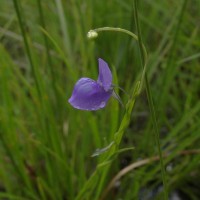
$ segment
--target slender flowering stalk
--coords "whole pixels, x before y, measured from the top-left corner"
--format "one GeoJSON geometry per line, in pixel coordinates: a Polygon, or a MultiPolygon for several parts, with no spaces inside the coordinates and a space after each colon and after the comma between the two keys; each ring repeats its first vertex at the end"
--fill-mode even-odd
{"type": "MultiPolygon", "coordinates": [[[[102,28],[97,28],[89,31],[87,35],[88,39],[92,39],[97,37],[99,32],[119,32],[124,33],[132,37],[134,40],[139,41],[138,38],[138,36],[130,31],[128,31],[128,30],[116,27],[100,27],[102,28]]],[[[143,86],[143,82],[145,81],[146,68],[147,62],[147,52],[145,47],[143,43],[142,45],[142,49],[144,57],[144,63],[141,81],[139,92],[139,94],[143,86]]]]}
{"type": "MultiPolygon", "coordinates": [[[[132,32],[125,29],[113,27],[100,27],[102,28],[97,28],[89,31],[87,35],[88,38],[91,39],[96,38],[98,36],[98,32],[103,32],[107,31],[112,32],[119,32],[127,34],[133,38],[134,40],[138,41],[138,36],[133,33],[132,32]]],[[[144,54],[144,62],[145,60],[144,66],[146,66],[147,62],[147,52],[145,47],[143,43],[142,45],[142,49],[144,54]]]]}
{"type": "MultiPolygon", "coordinates": [[[[94,29],[89,31],[88,37],[91,38],[89,37],[94,38],[90,36],[93,35],[98,35],[99,32],[108,31],[125,33],[132,37],[134,40],[138,41],[140,48],[141,51],[140,52],[142,56],[143,72],[141,80],[139,92],[141,91],[143,84],[143,82],[145,82],[148,99],[149,104],[151,113],[152,114],[154,129],[156,137],[155,138],[158,149],[160,161],[163,182],[165,194],[165,199],[167,199],[168,194],[165,176],[165,172],[163,160],[161,151],[161,147],[159,139],[159,135],[158,130],[157,123],[154,106],[153,101],[151,94],[150,88],[148,82],[147,76],[146,74],[147,56],[147,52],[145,47],[141,40],[138,36],[131,32],[125,29],[112,27],[103,27],[101,28],[94,29]]],[[[138,27],[138,24],[137,25],[138,27]]]]}
{"type": "MultiPolygon", "coordinates": [[[[159,134],[158,126],[155,109],[154,110],[154,105],[152,96],[149,84],[148,78],[146,72],[145,75],[145,80],[146,90],[149,106],[151,115],[153,120],[153,124],[154,132],[155,142],[157,146],[160,162],[161,173],[162,177],[163,186],[164,194],[164,199],[167,200],[168,200],[168,188],[167,184],[165,167],[164,163],[163,158],[160,141],[159,134]]],[[[142,44],[143,46],[140,30],[138,14],[138,1],[136,0],[134,0],[134,15],[136,27],[138,34],[138,38],[139,48],[142,62],[143,66],[145,62],[145,56],[142,50],[142,44]]]]}

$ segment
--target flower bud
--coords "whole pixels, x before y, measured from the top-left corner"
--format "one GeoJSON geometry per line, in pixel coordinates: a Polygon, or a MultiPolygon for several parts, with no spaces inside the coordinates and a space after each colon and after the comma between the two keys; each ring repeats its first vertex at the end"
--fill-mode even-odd
{"type": "Polygon", "coordinates": [[[97,37],[98,37],[98,33],[96,31],[92,30],[90,30],[87,34],[88,39],[93,39],[97,37]]]}

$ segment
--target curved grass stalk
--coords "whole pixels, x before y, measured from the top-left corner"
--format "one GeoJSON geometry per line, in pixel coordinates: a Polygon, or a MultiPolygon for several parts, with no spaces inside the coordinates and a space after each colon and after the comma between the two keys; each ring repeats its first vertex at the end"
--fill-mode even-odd
{"type": "MultiPolygon", "coordinates": [[[[161,147],[159,135],[158,125],[155,111],[154,106],[153,100],[149,84],[147,75],[145,72],[144,78],[145,80],[146,90],[149,106],[153,122],[153,123],[155,142],[157,146],[159,156],[161,171],[162,175],[162,179],[164,191],[164,199],[167,200],[168,198],[168,190],[167,185],[165,168],[163,159],[161,147]]],[[[142,40],[139,23],[138,14],[138,4],[137,6],[138,1],[136,0],[134,0],[134,15],[136,27],[138,34],[138,40],[140,53],[143,66],[147,65],[146,64],[146,56],[143,51],[143,45],[142,40]]]]}
{"type": "MultiPolygon", "coordinates": [[[[123,136],[130,122],[131,116],[132,111],[135,104],[135,101],[137,97],[141,91],[145,76],[146,65],[147,59],[147,54],[146,49],[144,45],[142,45],[143,52],[145,56],[145,64],[140,77],[140,80],[138,80],[131,90],[131,95],[125,107],[125,113],[117,132],[114,135],[113,140],[114,144],[103,154],[99,164],[98,165],[96,169],[84,186],[76,198],[76,200],[87,199],[88,191],[89,190],[94,190],[95,186],[94,187],[94,182],[98,181],[98,188],[95,189],[95,195],[93,198],[95,200],[99,198],[106,176],[110,166],[111,161],[118,150],[123,136]]],[[[131,36],[136,40],[138,41],[138,36],[133,33],[127,30],[119,28],[109,27],[102,27],[104,28],[99,28],[89,31],[89,39],[91,35],[98,36],[97,32],[108,31],[118,32],[122,32],[127,34],[131,36]]]]}
{"type": "MultiPolygon", "coordinates": [[[[125,29],[113,27],[103,27],[94,29],[89,31],[90,35],[91,33],[95,33],[97,34],[92,34],[96,37],[97,37],[99,32],[110,31],[115,32],[119,32],[127,34],[133,38],[134,40],[138,41],[140,53],[142,61],[142,64],[143,70],[140,85],[139,83],[138,94],[141,91],[143,84],[144,81],[146,86],[146,91],[150,109],[151,115],[153,120],[153,124],[155,136],[155,139],[158,150],[160,163],[164,188],[164,192],[165,200],[169,199],[168,198],[168,194],[166,181],[166,177],[163,159],[162,156],[161,146],[160,143],[159,134],[156,116],[154,105],[151,92],[146,73],[147,57],[147,52],[145,47],[143,43],[142,44],[141,36],[139,28],[138,18],[137,13],[137,5],[136,0],[134,5],[135,7],[135,13],[136,25],[138,32],[138,36],[130,31],[129,31],[125,29]]],[[[118,146],[120,142],[123,135],[124,134],[120,134],[120,137],[117,137],[117,144],[118,146]]],[[[124,132],[124,128],[123,131],[121,132],[124,132]]]]}

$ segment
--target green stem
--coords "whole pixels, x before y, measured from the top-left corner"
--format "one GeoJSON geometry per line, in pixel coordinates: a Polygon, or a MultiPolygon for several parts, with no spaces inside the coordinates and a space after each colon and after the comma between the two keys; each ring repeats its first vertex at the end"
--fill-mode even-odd
{"type": "Polygon", "coordinates": [[[33,61],[31,54],[30,48],[28,42],[27,36],[25,31],[24,24],[22,20],[22,17],[20,11],[20,5],[18,1],[19,0],[13,0],[14,5],[17,16],[19,23],[22,34],[25,47],[26,51],[30,64],[33,75],[35,82],[37,90],[39,96],[41,97],[41,90],[39,85],[39,81],[38,81],[36,69],[35,69],[33,61]]]}
{"type": "MultiPolygon", "coordinates": [[[[162,155],[160,140],[159,135],[158,125],[155,111],[154,106],[153,100],[149,84],[147,75],[145,72],[145,79],[146,91],[149,105],[151,114],[153,121],[154,132],[155,136],[155,140],[158,150],[160,160],[160,164],[162,176],[162,178],[164,189],[164,199],[167,200],[168,198],[168,190],[167,186],[166,175],[163,158],[162,155]]],[[[140,54],[142,59],[142,64],[144,67],[146,63],[146,59],[143,50],[143,46],[140,29],[138,15],[138,9],[137,0],[134,0],[134,11],[136,28],[138,33],[138,39],[140,54]]]]}
{"type": "MultiPolygon", "coordinates": [[[[134,38],[134,40],[138,41],[138,36],[133,33],[132,32],[125,29],[113,27],[103,27],[101,28],[94,29],[90,32],[94,31],[95,32],[110,31],[115,32],[119,32],[127,34],[134,38]]],[[[143,43],[142,46],[142,47],[144,58],[144,66],[146,66],[147,60],[147,52],[145,47],[143,43]]]]}
{"type": "MultiPolygon", "coordinates": [[[[88,33],[92,33],[92,34],[96,33],[97,34],[95,37],[99,36],[98,35],[97,33],[100,32],[104,31],[119,32],[127,34],[133,38],[134,40],[138,41],[138,36],[130,31],[129,31],[125,29],[113,27],[100,27],[102,28],[97,28],[89,31],[88,33]]],[[[144,72],[146,72],[147,56],[147,52],[145,47],[144,44],[141,44],[141,46],[144,58],[144,62],[142,76],[141,81],[142,81],[140,85],[139,94],[141,90],[143,85],[143,81],[146,73],[144,72]]]]}
{"type": "Polygon", "coordinates": [[[64,10],[63,1],[59,0],[55,0],[56,6],[57,6],[58,16],[60,21],[61,29],[63,36],[64,48],[66,52],[68,57],[70,58],[72,57],[71,54],[71,44],[69,34],[69,29],[65,16],[64,10]]]}
{"type": "MultiPolygon", "coordinates": [[[[90,33],[94,32],[95,33],[106,31],[119,32],[127,34],[133,38],[134,40],[138,41],[140,49],[141,59],[142,57],[143,73],[144,79],[146,87],[147,96],[149,104],[150,110],[152,117],[153,121],[153,125],[155,134],[155,139],[158,149],[162,174],[162,178],[164,187],[165,195],[165,200],[169,199],[168,198],[167,186],[166,181],[166,176],[165,171],[164,164],[161,151],[161,147],[160,143],[159,134],[156,116],[154,105],[150,89],[147,76],[145,71],[147,62],[147,52],[145,47],[143,43],[142,42],[140,34],[138,34],[138,36],[131,32],[125,29],[112,27],[101,27],[103,28],[99,28],[91,30],[90,33]]],[[[137,19],[137,30],[139,26],[137,19]]],[[[142,79],[143,81],[143,78],[142,79]]]]}

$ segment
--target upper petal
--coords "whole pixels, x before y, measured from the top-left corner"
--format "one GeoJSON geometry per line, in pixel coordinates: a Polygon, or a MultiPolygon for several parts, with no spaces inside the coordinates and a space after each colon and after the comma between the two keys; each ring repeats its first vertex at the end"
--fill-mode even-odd
{"type": "Polygon", "coordinates": [[[74,87],[74,89],[72,95],[68,101],[72,106],[78,109],[85,110],[97,110],[102,108],[105,107],[106,104],[108,100],[112,94],[112,91],[105,91],[103,87],[101,86],[95,81],[89,78],[80,78],[82,79],[78,80],[74,87]]]}
{"type": "Polygon", "coordinates": [[[108,65],[103,59],[99,58],[98,60],[99,64],[99,74],[97,82],[101,85],[102,85],[105,90],[106,91],[107,91],[111,88],[112,80],[112,74],[110,70],[108,65]]]}

